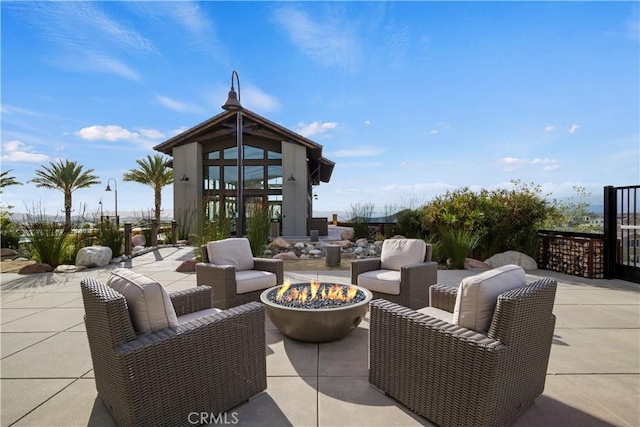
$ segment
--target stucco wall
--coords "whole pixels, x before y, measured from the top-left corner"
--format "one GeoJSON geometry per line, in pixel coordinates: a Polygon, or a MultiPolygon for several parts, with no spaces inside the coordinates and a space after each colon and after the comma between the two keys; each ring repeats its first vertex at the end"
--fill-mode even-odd
{"type": "Polygon", "coordinates": [[[194,223],[191,226],[190,233],[196,232],[200,226],[196,222],[200,220],[201,215],[187,215],[188,211],[196,209],[198,210],[202,207],[203,187],[202,147],[199,143],[195,142],[173,148],[174,192],[174,216],[179,225],[182,226],[188,222],[187,217],[193,218],[194,223]],[[190,179],[187,181],[181,181],[184,175],[190,179]]]}
{"type": "Polygon", "coordinates": [[[283,236],[306,236],[307,207],[307,173],[306,148],[300,145],[286,142],[282,142],[283,191],[283,208],[282,231],[283,236]],[[292,174],[296,181],[288,181],[292,174]]]}

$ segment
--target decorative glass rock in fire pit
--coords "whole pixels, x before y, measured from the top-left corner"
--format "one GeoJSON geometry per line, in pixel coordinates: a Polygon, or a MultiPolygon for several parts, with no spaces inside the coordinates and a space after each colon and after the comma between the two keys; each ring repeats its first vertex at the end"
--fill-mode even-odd
{"type": "Polygon", "coordinates": [[[368,304],[372,297],[371,291],[357,286],[312,282],[292,285],[287,283],[265,290],[261,295],[261,300],[266,306],[267,315],[280,331],[291,338],[301,341],[310,342],[327,342],[341,339],[358,326],[368,311],[368,304]]]}

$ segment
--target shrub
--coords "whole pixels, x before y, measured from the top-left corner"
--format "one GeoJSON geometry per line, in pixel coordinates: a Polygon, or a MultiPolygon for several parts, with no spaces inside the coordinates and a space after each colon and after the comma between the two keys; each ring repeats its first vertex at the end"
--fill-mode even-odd
{"type": "Polygon", "coordinates": [[[422,238],[424,234],[423,221],[424,214],[422,209],[405,209],[397,213],[396,217],[397,219],[397,231],[402,235],[408,238],[422,238]]]}
{"type": "Polygon", "coordinates": [[[189,241],[193,244],[197,259],[202,260],[201,246],[211,241],[221,240],[229,237],[231,233],[231,222],[228,218],[218,217],[209,214],[204,208],[201,220],[199,224],[199,229],[197,233],[193,233],[189,235],[189,241]]]}
{"type": "Polygon", "coordinates": [[[442,249],[442,253],[451,260],[451,268],[460,269],[464,267],[465,260],[477,246],[479,242],[479,237],[468,230],[462,229],[449,229],[442,233],[440,243],[442,249]]]}
{"type": "Polygon", "coordinates": [[[255,256],[260,256],[264,251],[264,245],[268,240],[271,221],[271,218],[268,206],[261,203],[254,203],[249,205],[247,210],[248,214],[247,223],[247,237],[249,241],[252,252],[255,256]]]}
{"type": "Polygon", "coordinates": [[[98,230],[97,241],[98,245],[109,247],[112,251],[113,257],[119,257],[123,252],[124,238],[124,234],[115,224],[108,220],[104,220],[98,223],[98,230]]]}
{"type": "Polygon", "coordinates": [[[19,225],[14,221],[9,213],[5,211],[0,211],[0,238],[1,246],[5,248],[10,248],[16,250],[18,249],[21,237],[21,230],[19,225]]]}
{"type": "Polygon", "coordinates": [[[27,213],[27,221],[24,225],[25,234],[29,241],[28,247],[32,255],[38,262],[48,264],[54,268],[63,263],[65,259],[69,257],[69,247],[73,241],[68,239],[69,233],[64,224],[48,220],[45,212],[38,206],[34,206],[33,210],[27,213]]]}

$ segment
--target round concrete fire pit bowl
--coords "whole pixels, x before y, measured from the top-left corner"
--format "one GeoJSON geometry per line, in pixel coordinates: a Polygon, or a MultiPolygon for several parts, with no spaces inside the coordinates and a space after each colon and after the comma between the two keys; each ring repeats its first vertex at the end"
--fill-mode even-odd
{"type": "MultiPolygon", "coordinates": [[[[323,287],[327,289],[332,286],[337,286],[345,289],[345,294],[347,288],[357,288],[356,297],[350,302],[316,303],[297,304],[277,301],[276,297],[282,286],[278,286],[265,290],[261,295],[261,301],[265,304],[268,317],[283,334],[298,341],[319,343],[339,340],[347,335],[358,326],[368,311],[368,305],[372,298],[372,293],[364,288],[348,285],[336,285],[321,283],[320,293],[323,287]]],[[[290,285],[289,292],[295,289],[297,293],[305,287],[310,287],[309,283],[290,285]]]]}

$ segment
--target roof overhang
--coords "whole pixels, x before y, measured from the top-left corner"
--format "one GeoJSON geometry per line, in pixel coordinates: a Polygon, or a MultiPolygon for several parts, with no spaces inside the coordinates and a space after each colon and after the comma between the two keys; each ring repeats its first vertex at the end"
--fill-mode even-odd
{"type": "MultiPolygon", "coordinates": [[[[311,180],[314,185],[324,182],[329,182],[335,163],[322,156],[322,145],[318,144],[311,140],[246,109],[241,110],[243,121],[243,133],[269,139],[296,143],[305,146],[310,164],[311,180]]],[[[154,147],[155,150],[171,156],[173,148],[194,142],[202,142],[226,136],[235,133],[237,115],[236,111],[225,111],[217,115],[154,147]]]]}

